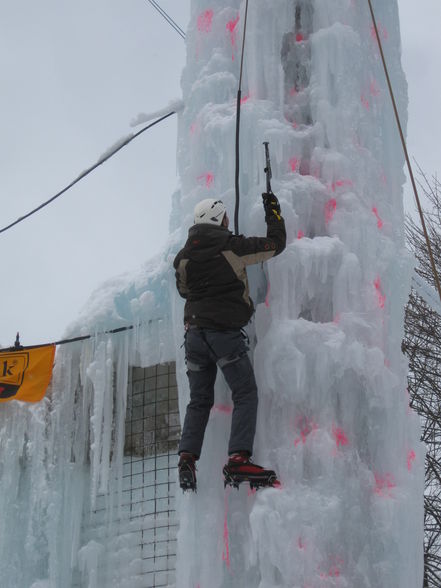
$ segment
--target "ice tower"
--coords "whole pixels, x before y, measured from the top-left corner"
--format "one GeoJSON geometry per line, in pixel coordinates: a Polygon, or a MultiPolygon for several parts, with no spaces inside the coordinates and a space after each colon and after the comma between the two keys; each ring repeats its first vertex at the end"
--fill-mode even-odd
{"type": "MultiPolygon", "coordinates": [[[[58,348],[52,389],[40,405],[2,404],[0,412],[0,583],[3,588],[259,588],[420,588],[422,584],[424,460],[418,417],[410,410],[406,390],[407,365],[401,350],[404,311],[413,263],[404,246],[402,187],[404,182],[403,159],[367,2],[363,0],[249,0],[242,97],[239,231],[251,236],[265,232],[260,193],[265,189],[263,140],[271,144],[274,192],[279,196],[288,231],[288,246],[281,256],[249,272],[251,292],[258,309],[249,329],[260,400],[255,455],[257,463],[276,469],[283,487],[250,494],[244,484],[239,491],[224,489],[222,479],[231,415],[231,397],[220,375],[216,384],[216,399],[198,469],[198,494],[177,495],[176,517],[171,489],[176,485],[176,438],[162,440],[152,421],[170,433],[176,396],[163,394],[175,390],[175,361],[181,419],[189,396],[183,354],[183,303],[175,289],[172,259],[185,240],[195,204],[205,197],[220,196],[234,216],[235,117],[245,0],[192,0],[187,39],[187,62],[182,79],[184,109],[179,115],[178,160],[180,187],[174,195],[169,239],[162,253],[133,276],[114,279],[97,291],[69,334],[99,333],[87,341],[58,348]],[[126,414],[140,414],[127,441],[126,414]],[[99,332],[133,324],[132,330],[104,335],[99,332]],[[163,566],[176,566],[176,576],[163,566]],[[153,440],[154,453],[145,448],[153,440]]],[[[401,67],[397,0],[373,1],[402,120],[406,121],[406,84],[401,67]]]]}
{"type": "MultiPolygon", "coordinates": [[[[406,388],[407,365],[401,351],[404,306],[407,299],[412,264],[404,247],[402,189],[404,179],[403,158],[367,1],[355,0],[256,0],[249,3],[242,107],[240,231],[246,234],[264,233],[260,194],[264,189],[262,141],[269,141],[273,156],[273,190],[279,197],[287,223],[288,245],[285,253],[252,274],[253,292],[260,302],[251,328],[254,338],[253,358],[260,394],[258,431],[255,450],[256,462],[275,468],[284,487],[247,495],[245,488],[225,493],[220,479],[230,420],[227,411],[214,411],[199,466],[198,496],[181,496],[179,510],[177,586],[184,588],[258,587],[309,588],[333,586],[352,588],[414,588],[421,586],[423,559],[423,456],[418,419],[409,409],[406,388]]],[[[204,196],[219,196],[233,209],[235,98],[237,90],[245,1],[193,0],[187,43],[188,58],[182,81],[185,109],[180,121],[178,160],[182,186],[179,212],[176,207],[173,228],[190,225],[193,205],[204,196]]],[[[374,6],[402,117],[406,119],[406,84],[400,63],[400,38],[397,2],[374,2],[374,6]]],[[[182,358],[178,358],[182,410],[187,398],[182,358]]],[[[224,382],[218,381],[218,401],[222,406],[230,402],[224,382]]],[[[176,299],[174,315],[178,326],[183,305],[176,299]]]]}

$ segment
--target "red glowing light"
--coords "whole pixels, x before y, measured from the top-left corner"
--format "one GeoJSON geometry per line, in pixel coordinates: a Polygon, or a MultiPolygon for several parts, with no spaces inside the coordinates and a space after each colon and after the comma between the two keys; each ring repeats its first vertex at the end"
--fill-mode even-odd
{"type": "Polygon", "coordinates": [[[291,124],[294,129],[297,129],[298,127],[298,125],[296,121],[292,121],[292,123],[291,124]]]}
{"type": "Polygon", "coordinates": [[[304,37],[302,33],[297,33],[296,36],[296,42],[302,42],[304,39],[304,37]]]}
{"type": "Polygon", "coordinates": [[[345,433],[343,429],[335,426],[333,424],[332,433],[336,443],[337,448],[345,446],[349,444],[349,442],[345,433]]]}
{"type": "Polygon", "coordinates": [[[378,304],[380,308],[384,308],[386,299],[386,296],[383,294],[381,286],[381,281],[379,277],[377,277],[374,282],[374,286],[376,290],[377,294],[377,296],[378,304]]]}
{"type": "Polygon", "coordinates": [[[416,454],[414,450],[409,450],[407,456],[407,465],[408,471],[411,471],[413,463],[414,462],[416,458],[416,454]]]}
{"type": "Polygon", "coordinates": [[[378,211],[376,207],[373,207],[372,210],[377,219],[377,225],[379,229],[382,229],[383,227],[383,222],[379,215],[378,211]]]}
{"type": "Polygon", "coordinates": [[[214,181],[214,175],[211,173],[207,173],[199,176],[197,178],[198,181],[204,181],[207,188],[210,188],[212,185],[214,181]]]}
{"type": "Polygon", "coordinates": [[[341,314],[339,313],[337,313],[334,318],[333,321],[333,323],[337,325],[338,324],[340,323],[341,318],[341,314]]]}
{"type": "Polygon", "coordinates": [[[247,95],[242,98],[241,99],[240,103],[243,104],[244,104],[250,99],[250,95],[247,95]]]}
{"type": "Polygon", "coordinates": [[[302,239],[305,235],[303,231],[301,230],[299,230],[297,235],[297,239],[302,239]]]}
{"type": "Polygon", "coordinates": [[[292,157],[289,161],[289,164],[291,168],[291,171],[295,172],[299,169],[300,165],[300,159],[296,157],[292,157]]]}
{"type": "Polygon", "coordinates": [[[291,97],[295,97],[298,93],[298,92],[295,87],[292,87],[291,89],[290,87],[289,94],[291,97]]]}
{"type": "Polygon", "coordinates": [[[333,218],[336,211],[337,205],[337,203],[335,199],[330,199],[325,205],[325,221],[327,225],[333,218]]]}
{"type": "Polygon", "coordinates": [[[202,32],[211,32],[212,29],[213,11],[214,10],[210,9],[205,11],[198,16],[197,23],[198,30],[202,32]]]}

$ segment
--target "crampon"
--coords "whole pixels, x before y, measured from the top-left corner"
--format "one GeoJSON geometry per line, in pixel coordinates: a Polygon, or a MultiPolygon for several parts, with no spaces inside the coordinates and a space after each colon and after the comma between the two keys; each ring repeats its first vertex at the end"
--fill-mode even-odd
{"type": "Polygon", "coordinates": [[[265,469],[262,467],[251,462],[247,453],[239,453],[231,456],[228,462],[223,468],[224,480],[224,488],[228,485],[238,489],[241,482],[248,482],[251,489],[257,489],[267,487],[280,487],[280,483],[274,471],[265,469]]]}
{"type": "Polygon", "coordinates": [[[197,492],[197,487],[196,472],[195,459],[193,455],[185,453],[181,453],[180,460],[178,465],[179,473],[179,478],[180,488],[184,491],[190,491],[197,492]]]}

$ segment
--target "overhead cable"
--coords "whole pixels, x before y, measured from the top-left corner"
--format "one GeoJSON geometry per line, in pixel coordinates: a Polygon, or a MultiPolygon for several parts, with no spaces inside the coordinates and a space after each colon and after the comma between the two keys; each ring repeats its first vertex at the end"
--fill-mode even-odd
{"type": "Polygon", "coordinates": [[[148,0],[148,1],[161,15],[184,40],[186,37],[185,33],[182,29],[168,14],[165,10],[161,8],[159,4],[154,0],[148,0]]]}
{"type": "Polygon", "coordinates": [[[58,198],[93,171],[112,157],[119,151],[140,135],[152,127],[176,113],[174,110],[165,115],[133,134],[128,135],[124,140],[118,142],[116,146],[99,159],[99,161],[84,171],[74,180],[71,183],[56,194],[36,208],[27,213],[8,225],[0,229],[0,233],[3,233],[37,212],[58,198]]]}
{"type": "Polygon", "coordinates": [[[38,347],[45,347],[54,345],[58,346],[95,338],[107,334],[112,335],[131,330],[162,320],[161,318],[157,318],[135,324],[115,328],[95,333],[94,335],[90,334],[69,338],[48,343],[36,344],[38,345],[23,346],[19,344],[19,333],[17,333],[17,339],[14,346],[7,348],[0,348],[0,353],[21,350],[32,349],[38,347]]]}
{"type": "Polygon", "coordinates": [[[441,300],[441,286],[434,258],[430,239],[428,233],[420,200],[412,168],[402,127],[390,78],[386,61],[380,36],[371,0],[368,0],[369,7],[375,31],[384,70],[396,120],[405,157],[410,178],[414,193],[422,227],[424,233],[434,279],[440,300],[441,300]]]}

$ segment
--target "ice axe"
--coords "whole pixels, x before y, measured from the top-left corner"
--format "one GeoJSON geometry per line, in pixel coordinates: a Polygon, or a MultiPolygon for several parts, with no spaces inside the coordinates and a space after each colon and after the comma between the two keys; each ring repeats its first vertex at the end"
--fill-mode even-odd
{"type": "Polygon", "coordinates": [[[266,192],[262,196],[266,213],[268,213],[268,208],[274,216],[280,221],[281,220],[280,211],[280,206],[277,197],[273,194],[271,186],[272,173],[271,166],[270,156],[269,151],[269,142],[263,142],[265,149],[266,167],[265,165],[264,171],[266,175],[266,192]]]}
{"type": "Polygon", "coordinates": [[[264,171],[266,175],[266,193],[268,194],[272,194],[271,182],[272,176],[271,164],[269,150],[269,142],[263,142],[263,144],[265,148],[265,153],[266,165],[264,169],[264,171]]]}

